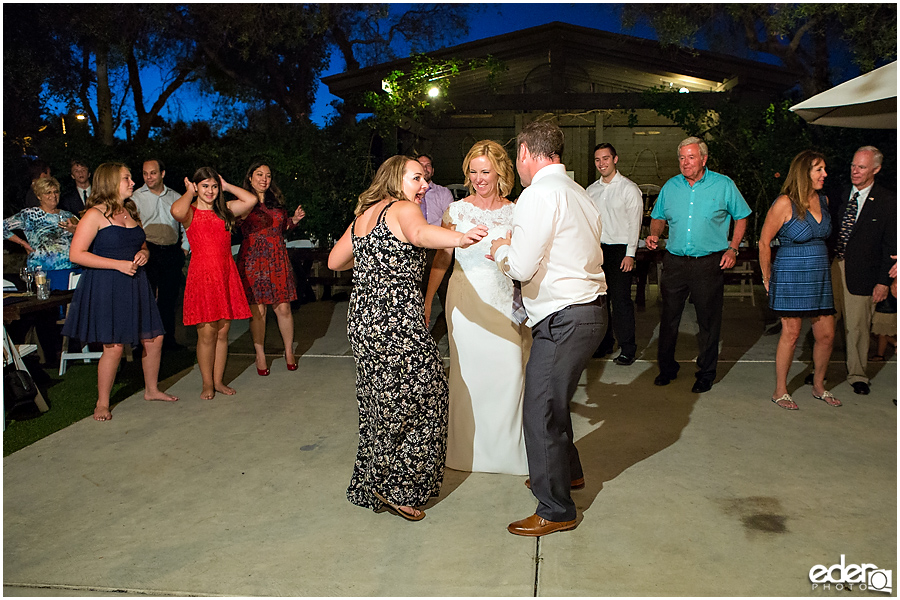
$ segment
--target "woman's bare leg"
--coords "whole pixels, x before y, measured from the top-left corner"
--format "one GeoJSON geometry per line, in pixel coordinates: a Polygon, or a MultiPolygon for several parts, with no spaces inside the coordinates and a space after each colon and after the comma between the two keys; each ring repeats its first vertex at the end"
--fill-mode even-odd
{"type": "Polygon", "coordinates": [[[197,357],[203,383],[202,383],[201,399],[211,399],[215,396],[214,371],[216,352],[216,345],[218,329],[218,322],[208,322],[197,325],[198,340],[197,343],[197,357]]]}
{"type": "Polygon", "coordinates": [[[215,349],[214,382],[215,390],[228,395],[233,395],[237,392],[232,388],[224,384],[223,380],[227,360],[228,348],[228,335],[230,328],[230,320],[222,320],[218,321],[218,328],[215,349]]]}
{"type": "Polygon", "coordinates": [[[256,369],[265,371],[267,368],[264,345],[265,340],[267,308],[265,304],[251,304],[250,309],[251,313],[250,330],[256,356],[256,369]]]}
{"type": "Polygon", "coordinates": [[[284,343],[286,364],[296,364],[296,360],[293,351],[294,327],[294,322],[290,302],[284,302],[273,306],[276,316],[279,329],[284,343]]]}
{"type": "Polygon", "coordinates": [[[834,338],[835,320],[833,315],[815,317],[811,320],[814,337],[813,360],[815,369],[813,383],[813,393],[821,397],[825,390],[825,378],[832,351],[834,338]]]}
{"type": "Polygon", "coordinates": [[[800,318],[781,318],[782,329],[776,351],[776,386],[773,398],[777,399],[788,393],[787,388],[787,378],[794,355],[800,332],[802,321],[800,318]]]}
{"type": "Polygon", "coordinates": [[[111,391],[115,378],[116,373],[123,353],[123,344],[103,344],[103,351],[98,363],[98,400],[94,411],[93,418],[99,421],[106,421],[111,419],[110,402],[111,391]]]}
{"type": "Polygon", "coordinates": [[[142,357],[142,366],[145,384],[144,400],[177,401],[177,397],[165,393],[159,390],[158,383],[163,336],[161,335],[154,338],[141,340],[143,348],[142,357]]]}

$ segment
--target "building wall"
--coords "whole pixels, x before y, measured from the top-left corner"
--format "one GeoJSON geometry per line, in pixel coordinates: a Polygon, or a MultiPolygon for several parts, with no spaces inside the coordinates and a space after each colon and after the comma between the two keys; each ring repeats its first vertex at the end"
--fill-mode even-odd
{"type": "MultiPolygon", "coordinates": [[[[628,112],[620,110],[594,110],[581,113],[560,115],[558,120],[566,139],[563,160],[569,170],[575,171],[575,181],[585,187],[597,179],[598,175],[593,162],[593,149],[596,144],[606,142],[613,144],[619,156],[618,169],[637,184],[662,185],[671,177],[679,173],[676,152],[677,144],[688,135],[668,120],[649,110],[636,110],[637,123],[635,127],[628,127],[628,112]]],[[[527,122],[536,118],[545,117],[547,113],[517,113],[510,111],[486,116],[457,115],[445,116],[435,127],[422,130],[408,140],[406,152],[425,152],[432,156],[435,169],[434,182],[446,185],[463,182],[462,161],[474,142],[486,139],[497,141],[506,148],[511,159],[515,160],[515,136],[527,122]]],[[[516,197],[521,190],[518,184],[512,195],[516,197]]]]}

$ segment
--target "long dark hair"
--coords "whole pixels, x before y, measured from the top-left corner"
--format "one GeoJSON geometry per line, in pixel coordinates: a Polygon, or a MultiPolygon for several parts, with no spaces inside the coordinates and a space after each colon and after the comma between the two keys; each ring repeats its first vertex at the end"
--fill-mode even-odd
{"type": "MultiPolygon", "coordinates": [[[[285,198],[279,187],[274,183],[274,175],[273,173],[269,188],[264,192],[263,203],[268,209],[279,208],[285,209],[285,198]]],[[[258,160],[252,163],[245,176],[242,186],[244,189],[258,195],[256,191],[251,184],[251,179],[254,172],[261,167],[265,166],[269,168],[271,173],[273,168],[265,161],[258,160]]]]}
{"type": "Polygon", "coordinates": [[[198,184],[207,179],[212,179],[219,184],[219,193],[216,199],[213,203],[213,212],[225,222],[225,230],[231,231],[235,223],[235,216],[228,207],[225,199],[220,176],[212,167],[201,167],[196,171],[191,180],[193,183],[198,184]]]}

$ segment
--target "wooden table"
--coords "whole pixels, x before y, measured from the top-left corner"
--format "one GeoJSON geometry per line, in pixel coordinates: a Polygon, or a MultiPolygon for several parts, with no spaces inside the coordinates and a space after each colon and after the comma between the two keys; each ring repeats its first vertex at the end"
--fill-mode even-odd
{"type": "MultiPolygon", "coordinates": [[[[4,324],[10,324],[21,319],[23,315],[42,312],[52,310],[70,303],[73,297],[74,291],[52,291],[50,297],[46,300],[40,300],[35,296],[26,297],[26,299],[8,305],[4,304],[3,311],[3,316],[4,324]]],[[[4,299],[21,295],[15,294],[4,294],[4,299]]]]}

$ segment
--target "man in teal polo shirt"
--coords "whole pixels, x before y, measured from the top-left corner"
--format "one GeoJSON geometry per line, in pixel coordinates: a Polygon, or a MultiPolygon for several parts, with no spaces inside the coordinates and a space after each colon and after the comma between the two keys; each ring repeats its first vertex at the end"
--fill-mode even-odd
{"type": "Polygon", "coordinates": [[[709,150],[700,138],[690,137],[678,144],[678,156],[681,175],[671,178],[662,188],[651,214],[650,234],[646,239],[647,247],[654,251],[658,246],[659,238],[668,223],[669,236],[663,256],[663,268],[659,286],[662,302],[658,351],[659,374],[654,381],[654,385],[665,386],[676,378],[679,366],[674,357],[680,322],[686,300],[690,297],[694,304],[699,327],[696,381],[692,389],[695,394],[710,390],[716,375],[724,296],[724,270],[735,266],[738,248],[746,229],[747,219],[752,211],[730,177],[705,169],[709,150]],[[734,233],[729,245],[728,234],[732,218],[734,222],[734,233]]]}

